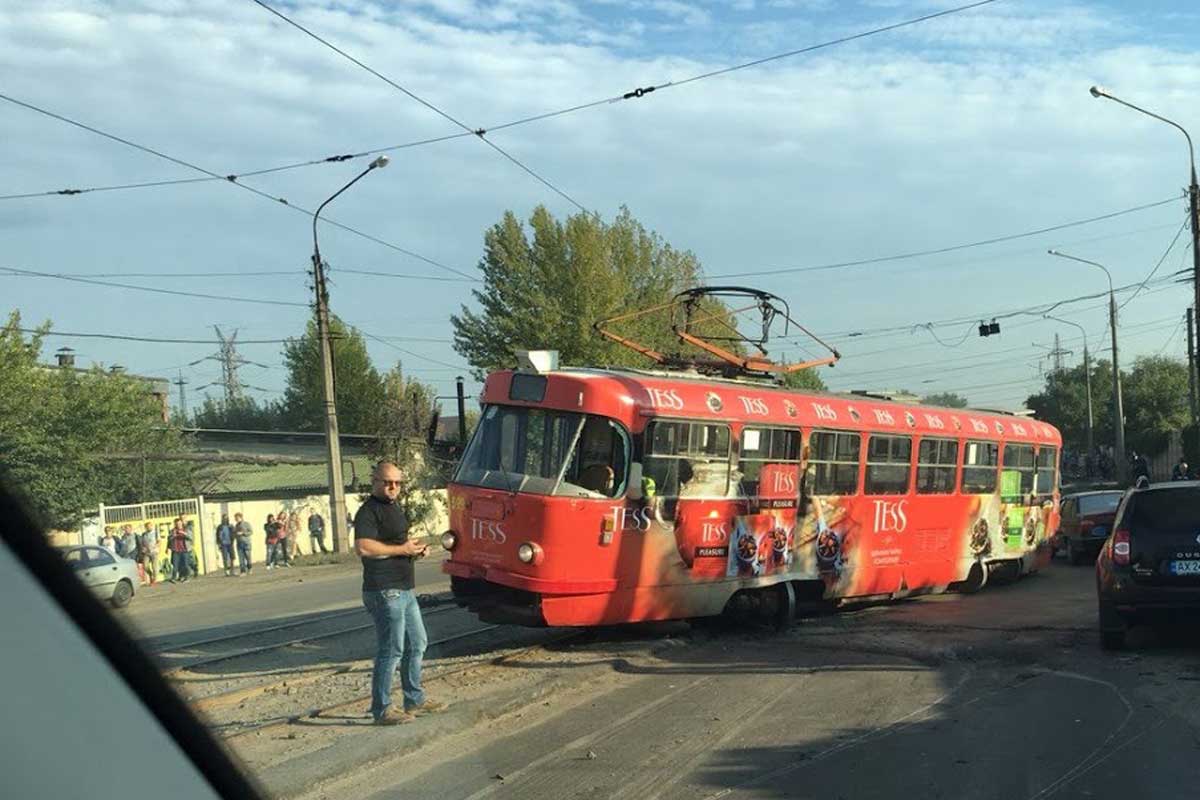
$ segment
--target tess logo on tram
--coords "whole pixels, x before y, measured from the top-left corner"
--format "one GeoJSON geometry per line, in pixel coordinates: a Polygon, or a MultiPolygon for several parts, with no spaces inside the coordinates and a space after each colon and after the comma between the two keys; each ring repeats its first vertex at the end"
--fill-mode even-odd
{"type": "Polygon", "coordinates": [[[535,625],[582,626],[717,615],[734,608],[749,608],[787,619],[799,602],[979,589],[997,569],[1019,576],[1047,563],[1057,522],[1058,430],[1036,420],[993,412],[911,406],[875,396],[816,394],[788,390],[756,374],[766,362],[741,359],[746,375],[705,374],[700,370],[559,368],[552,351],[522,353],[522,367],[489,374],[482,393],[482,415],[450,486],[450,529],[442,538],[450,555],[444,565],[457,600],[488,620],[535,625]]]}

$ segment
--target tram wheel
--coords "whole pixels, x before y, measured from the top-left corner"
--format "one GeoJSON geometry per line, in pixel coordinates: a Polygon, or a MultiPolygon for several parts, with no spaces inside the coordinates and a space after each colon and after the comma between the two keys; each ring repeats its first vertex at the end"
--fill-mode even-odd
{"type": "Polygon", "coordinates": [[[791,582],[785,581],[775,586],[776,598],[776,605],[774,617],[774,625],[777,632],[784,632],[790,627],[796,616],[796,592],[791,582]]]}
{"type": "Polygon", "coordinates": [[[988,577],[988,572],[981,563],[975,562],[971,567],[967,577],[965,580],[950,584],[947,590],[967,594],[972,594],[978,592],[986,585],[988,577]]]}

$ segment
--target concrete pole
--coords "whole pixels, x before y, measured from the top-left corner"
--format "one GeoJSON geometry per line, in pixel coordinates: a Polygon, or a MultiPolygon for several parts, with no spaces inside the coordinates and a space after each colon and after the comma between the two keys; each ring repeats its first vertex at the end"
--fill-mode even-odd
{"type": "Polygon", "coordinates": [[[1109,306],[1112,355],[1114,421],[1115,435],[1115,458],[1117,469],[1117,477],[1122,482],[1127,481],[1129,474],[1129,465],[1126,458],[1125,441],[1125,426],[1121,385],[1117,337],[1117,310],[1114,293],[1110,287],[1110,302],[1109,306]]]}
{"type": "Polygon", "coordinates": [[[334,552],[348,552],[350,547],[346,515],[339,428],[334,390],[333,359],[329,321],[328,296],[323,262],[318,255],[314,255],[313,260],[317,326],[323,378],[324,416],[327,456],[327,473],[330,502],[330,522],[333,535],[332,540],[334,552]]]}
{"type": "Polygon", "coordinates": [[[1194,326],[1194,308],[1188,307],[1186,314],[1187,338],[1189,373],[1189,397],[1191,420],[1193,427],[1197,425],[1198,410],[1197,405],[1197,379],[1195,353],[1194,326]]]}

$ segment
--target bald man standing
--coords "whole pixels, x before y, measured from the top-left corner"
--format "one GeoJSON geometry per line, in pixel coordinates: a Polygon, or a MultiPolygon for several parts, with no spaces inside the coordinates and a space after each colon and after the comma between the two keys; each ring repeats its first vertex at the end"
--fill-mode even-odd
{"type": "Polygon", "coordinates": [[[414,562],[426,553],[427,545],[409,538],[409,521],[397,501],[402,483],[402,472],[393,462],[380,462],[372,472],[372,492],[354,517],[355,549],[363,561],[363,602],[374,621],[378,641],[372,676],[372,697],[371,712],[376,724],[393,725],[411,722],[418,716],[443,710],[447,704],[426,699],[421,684],[421,669],[427,638],[415,590],[414,562]],[[404,710],[397,710],[391,704],[391,688],[397,663],[400,667],[404,710]]]}

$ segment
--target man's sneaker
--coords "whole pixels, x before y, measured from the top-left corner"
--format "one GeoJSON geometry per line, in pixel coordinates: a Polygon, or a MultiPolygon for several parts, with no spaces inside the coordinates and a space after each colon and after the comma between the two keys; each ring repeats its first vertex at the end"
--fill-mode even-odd
{"type": "Polygon", "coordinates": [[[406,707],[405,711],[411,715],[416,716],[442,712],[448,708],[448,704],[443,702],[427,700],[419,705],[406,707]]]}
{"type": "Polygon", "coordinates": [[[390,707],[386,709],[382,715],[374,719],[374,724],[379,725],[399,725],[408,723],[415,720],[415,716],[407,711],[403,711],[399,710],[394,707],[390,707]]]}

